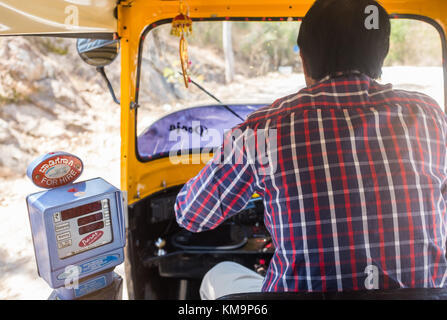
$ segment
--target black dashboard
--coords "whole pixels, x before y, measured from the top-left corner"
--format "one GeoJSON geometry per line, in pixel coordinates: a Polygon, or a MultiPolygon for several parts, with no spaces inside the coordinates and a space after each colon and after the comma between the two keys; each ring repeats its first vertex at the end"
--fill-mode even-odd
{"type": "Polygon", "coordinates": [[[273,249],[270,235],[264,225],[264,206],[261,198],[253,198],[247,206],[238,214],[225,221],[215,229],[196,233],[191,232],[178,226],[175,220],[174,206],[176,194],[154,199],[151,203],[151,213],[149,217],[149,223],[156,224],[164,221],[168,223],[162,235],[153,242],[152,252],[148,252],[144,261],[145,265],[150,266],[155,264],[159,266],[161,275],[172,277],[202,277],[204,273],[199,270],[207,270],[220,260],[237,260],[245,256],[258,256],[260,261],[252,261],[252,268],[256,268],[255,265],[261,265],[267,256],[271,256],[273,249]],[[191,257],[201,257],[188,264],[195,264],[188,267],[183,264],[173,268],[172,259],[179,261],[189,261],[191,257]]]}
{"type": "MultiPolygon", "coordinates": [[[[129,262],[135,271],[135,279],[147,278],[149,273],[151,280],[150,286],[154,287],[154,283],[163,283],[170,279],[175,282],[199,283],[206,272],[219,262],[226,261],[232,261],[237,262],[263,275],[267,268],[274,251],[270,235],[264,225],[264,206],[261,198],[253,198],[241,212],[225,221],[215,229],[198,233],[193,233],[182,228],[176,222],[174,206],[179,187],[156,194],[141,201],[129,208],[128,251],[129,262]]],[[[157,292],[162,289],[153,289],[149,291],[157,292]]],[[[167,298],[172,297],[168,295],[162,297],[167,298]]]]}

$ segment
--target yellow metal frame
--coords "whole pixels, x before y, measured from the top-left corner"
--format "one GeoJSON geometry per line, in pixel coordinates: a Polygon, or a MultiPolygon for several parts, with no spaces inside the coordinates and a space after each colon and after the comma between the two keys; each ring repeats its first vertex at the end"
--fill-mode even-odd
{"type": "MultiPolygon", "coordinates": [[[[118,33],[121,38],[121,189],[128,192],[128,200],[129,204],[163,189],[183,184],[200,170],[203,165],[191,164],[172,165],[168,158],[160,159],[144,163],[139,161],[136,154],[135,122],[136,112],[131,106],[135,101],[138,60],[138,54],[140,38],[146,27],[165,19],[170,19],[177,15],[179,7],[179,2],[175,0],[129,0],[120,2],[118,6],[118,33]]],[[[259,17],[303,17],[314,1],[306,0],[186,0],[192,18],[259,17]]],[[[406,14],[424,16],[432,19],[438,23],[446,34],[447,20],[447,0],[381,0],[380,2],[390,14],[406,14]]]]}

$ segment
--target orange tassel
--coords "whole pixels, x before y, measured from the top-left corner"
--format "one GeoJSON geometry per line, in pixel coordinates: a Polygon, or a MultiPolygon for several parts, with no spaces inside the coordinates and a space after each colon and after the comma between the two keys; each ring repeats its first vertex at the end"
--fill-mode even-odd
{"type": "Polygon", "coordinates": [[[179,53],[181,62],[182,70],[185,86],[187,88],[190,81],[189,72],[189,68],[190,62],[188,56],[188,48],[187,41],[185,36],[192,34],[192,20],[189,16],[187,12],[185,12],[183,3],[181,0],[180,5],[180,14],[173,18],[171,31],[171,35],[180,37],[179,49],[179,53]]]}

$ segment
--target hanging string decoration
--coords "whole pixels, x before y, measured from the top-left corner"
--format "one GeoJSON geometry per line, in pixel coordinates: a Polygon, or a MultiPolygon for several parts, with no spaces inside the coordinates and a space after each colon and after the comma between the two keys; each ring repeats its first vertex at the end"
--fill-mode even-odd
{"type": "Polygon", "coordinates": [[[183,77],[186,88],[188,88],[190,80],[189,73],[189,69],[190,63],[188,55],[188,46],[186,36],[192,34],[192,20],[189,16],[189,10],[185,8],[183,1],[180,1],[180,13],[174,18],[172,22],[171,35],[175,36],[180,37],[179,50],[180,59],[181,63],[183,77]]]}

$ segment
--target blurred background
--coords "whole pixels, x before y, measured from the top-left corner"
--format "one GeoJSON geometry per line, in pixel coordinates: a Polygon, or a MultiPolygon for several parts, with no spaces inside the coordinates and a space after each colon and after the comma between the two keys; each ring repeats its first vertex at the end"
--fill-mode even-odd
{"type": "MultiPolygon", "coordinates": [[[[77,154],[84,162],[85,170],[81,180],[100,176],[116,186],[120,186],[120,108],[112,100],[105,84],[95,69],[84,64],[77,55],[75,41],[71,39],[29,37],[1,37],[0,42],[0,299],[46,299],[52,291],[37,274],[25,200],[26,195],[39,190],[25,177],[26,166],[36,157],[47,152],[61,150],[77,154]]],[[[269,104],[279,97],[296,92],[305,85],[296,39],[300,23],[296,21],[278,22],[198,22],[193,24],[193,34],[188,37],[191,78],[224,102],[253,101],[269,104]]],[[[143,45],[139,100],[141,107],[138,112],[138,134],[165,114],[187,107],[215,102],[195,86],[185,89],[182,77],[178,72],[181,68],[178,55],[178,38],[170,35],[170,25],[163,25],[148,33],[143,45]]],[[[444,102],[441,38],[435,28],[425,22],[409,20],[396,20],[392,22],[391,48],[379,83],[393,83],[395,87],[428,93],[444,108],[444,102]]],[[[106,71],[119,98],[120,63],[118,58],[106,71]]],[[[123,265],[117,270],[123,276],[123,265]]]]}

